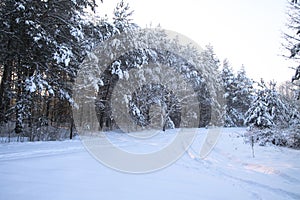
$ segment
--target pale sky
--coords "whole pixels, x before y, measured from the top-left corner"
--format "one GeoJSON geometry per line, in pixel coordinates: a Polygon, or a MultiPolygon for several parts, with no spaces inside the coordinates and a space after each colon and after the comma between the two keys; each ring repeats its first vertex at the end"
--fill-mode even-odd
{"type": "MultiPolygon", "coordinates": [[[[282,38],[282,31],[285,29],[287,0],[183,0],[126,0],[134,11],[133,18],[134,22],[143,28],[150,25],[155,26],[159,24],[166,29],[178,32],[190,38],[203,47],[207,44],[212,44],[218,57],[221,61],[225,58],[228,58],[233,68],[237,70],[244,64],[247,72],[250,77],[258,81],[261,77],[267,80],[274,80],[281,82],[291,79],[294,71],[288,68],[291,65],[280,55],[284,53],[280,49],[282,38]]],[[[101,15],[107,14],[110,16],[115,6],[120,0],[104,0],[104,4],[100,4],[101,15]]]]}

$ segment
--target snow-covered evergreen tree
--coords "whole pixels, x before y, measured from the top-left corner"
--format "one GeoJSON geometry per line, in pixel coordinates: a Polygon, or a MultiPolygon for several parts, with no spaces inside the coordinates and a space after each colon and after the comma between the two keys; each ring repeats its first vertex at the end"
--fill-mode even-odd
{"type": "Polygon", "coordinates": [[[233,127],[237,126],[237,122],[239,118],[239,114],[235,107],[234,106],[236,99],[236,98],[235,94],[237,89],[237,85],[236,78],[233,72],[233,70],[230,66],[229,62],[226,58],[223,62],[223,67],[221,73],[221,75],[225,92],[224,97],[226,101],[225,110],[225,119],[224,126],[227,127],[233,127]]]}
{"type": "Polygon", "coordinates": [[[267,86],[262,79],[261,82],[257,84],[259,88],[256,90],[254,100],[253,100],[249,109],[246,114],[245,124],[262,129],[266,128],[270,128],[279,127],[283,125],[288,121],[289,117],[289,112],[287,106],[283,102],[275,87],[277,83],[271,82],[267,86]]]}
{"type": "MultiPolygon", "coordinates": [[[[213,112],[210,112],[215,116],[202,116],[202,117],[207,119],[211,119],[210,121],[214,123],[210,124],[211,125],[215,125],[219,126],[224,124],[224,112],[225,114],[224,106],[226,103],[224,99],[224,93],[225,93],[222,82],[222,78],[219,71],[220,69],[220,61],[217,56],[212,45],[211,46],[210,44],[205,46],[204,50],[200,53],[200,56],[198,62],[199,69],[200,69],[204,70],[202,74],[205,80],[212,80],[210,81],[206,81],[208,82],[208,86],[210,97],[211,95],[212,102],[208,103],[208,105],[211,105],[211,109],[213,109],[213,112]]],[[[204,112],[206,108],[210,108],[208,106],[203,108],[202,108],[204,112]]]]}
{"type": "Polygon", "coordinates": [[[133,23],[132,24],[132,19],[131,19],[133,12],[130,7],[129,4],[124,2],[124,0],[121,0],[121,2],[117,4],[117,5],[114,11],[113,23],[117,30],[118,30],[121,32],[127,31],[133,28],[137,27],[138,26],[133,23]]]}
{"type": "Polygon", "coordinates": [[[234,101],[234,108],[236,109],[237,115],[237,120],[236,125],[239,126],[243,126],[244,124],[245,115],[249,108],[251,104],[253,97],[253,80],[249,79],[247,75],[244,66],[242,66],[240,70],[238,70],[236,77],[236,88],[233,101],[234,101]]]}
{"type": "Polygon", "coordinates": [[[300,126],[299,107],[298,101],[292,98],[290,99],[282,93],[277,92],[274,82],[270,82],[268,86],[262,81],[258,84],[258,88],[255,93],[255,97],[246,115],[245,123],[252,127],[250,130],[251,137],[253,137],[255,142],[259,142],[260,145],[264,145],[267,143],[271,143],[277,145],[284,146],[288,146],[294,148],[300,148],[300,135],[299,131],[300,126]]]}
{"type": "Polygon", "coordinates": [[[260,88],[256,90],[256,95],[249,109],[246,114],[245,123],[247,125],[260,128],[270,128],[274,126],[274,111],[273,107],[270,106],[269,102],[271,95],[270,91],[266,86],[263,80],[262,79],[259,85],[260,88]]]}
{"type": "Polygon", "coordinates": [[[252,99],[253,81],[247,77],[244,67],[243,67],[237,72],[236,76],[229,64],[228,60],[224,60],[223,64],[223,68],[221,74],[225,91],[226,106],[225,107],[226,111],[225,116],[225,126],[230,127],[240,127],[244,125],[245,114],[248,110],[252,99]]]}

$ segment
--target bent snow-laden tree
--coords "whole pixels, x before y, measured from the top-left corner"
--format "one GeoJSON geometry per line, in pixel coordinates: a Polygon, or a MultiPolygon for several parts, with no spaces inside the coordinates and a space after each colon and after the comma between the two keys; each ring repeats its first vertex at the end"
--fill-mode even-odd
{"type": "MultiPolygon", "coordinates": [[[[135,28],[131,30],[127,30],[126,34],[118,34],[106,41],[93,52],[85,61],[81,69],[82,73],[79,74],[77,88],[78,98],[85,96],[85,100],[78,107],[89,106],[96,97],[96,112],[100,128],[106,130],[120,127],[119,117],[123,114],[132,121],[127,121],[141,127],[147,127],[153,119],[161,119],[161,129],[180,127],[203,127],[207,125],[220,125],[222,121],[222,114],[220,103],[217,95],[222,96],[221,88],[216,87],[216,83],[221,83],[216,72],[217,67],[212,69],[209,65],[211,56],[204,56],[190,46],[189,47],[180,45],[176,38],[168,38],[165,31],[160,29],[146,30],[135,28]],[[188,116],[189,119],[197,119],[197,122],[192,124],[182,116],[188,116]],[[120,108],[123,103],[126,108],[124,113],[120,113],[120,108]],[[160,108],[154,112],[152,111],[155,106],[160,108]],[[85,89],[82,94],[80,89],[85,89]],[[212,112],[214,107],[217,112],[212,112]],[[119,113],[113,113],[116,109],[119,113]],[[97,94],[95,98],[95,91],[97,94]]],[[[80,125],[85,123],[79,115],[80,125]]]]}
{"type": "MultiPolygon", "coordinates": [[[[146,49],[139,49],[139,50],[128,52],[110,65],[104,72],[102,78],[101,76],[102,84],[99,88],[96,104],[97,116],[102,129],[105,125],[108,129],[114,126],[114,119],[111,112],[112,108],[111,102],[112,94],[119,79],[123,78],[124,74],[128,74],[130,70],[141,67],[146,64],[149,65],[153,65],[152,69],[155,70],[155,66],[163,65],[174,69],[175,72],[183,76],[186,82],[191,85],[197,97],[198,102],[191,102],[191,104],[198,103],[201,111],[200,119],[197,127],[202,127],[208,125],[210,121],[211,105],[211,98],[206,84],[203,80],[198,70],[181,57],[171,52],[161,49],[162,50],[146,49]]],[[[180,104],[172,94],[173,91],[166,91],[165,88],[149,84],[147,85],[141,85],[140,91],[133,94],[130,99],[129,104],[131,109],[130,113],[132,117],[138,125],[144,126],[148,124],[150,119],[149,114],[150,106],[154,103],[163,103],[165,106],[164,111],[167,115],[165,117],[165,122],[162,128],[169,127],[169,128],[173,126],[166,124],[173,124],[174,127],[179,127],[180,123],[180,104]]],[[[175,84],[182,84],[181,82],[175,82],[175,84]]]]}
{"type": "Polygon", "coordinates": [[[162,127],[165,132],[165,128],[179,128],[181,119],[181,110],[179,101],[176,96],[173,92],[168,90],[165,85],[153,83],[151,84],[144,85],[135,91],[134,90],[131,100],[129,100],[129,113],[132,120],[136,122],[136,124],[142,127],[147,127],[145,126],[153,125],[153,123],[159,123],[155,125],[162,127]],[[152,109],[154,104],[162,108],[151,113],[151,107],[152,109]],[[160,111],[165,112],[161,113],[160,111]]]}
{"type": "Polygon", "coordinates": [[[75,94],[75,100],[79,108],[76,112],[76,119],[82,128],[95,130],[95,119],[97,117],[100,129],[112,129],[132,123],[141,127],[148,126],[152,120],[161,122],[161,129],[177,127],[202,127],[208,125],[219,125],[222,121],[222,106],[218,100],[222,97],[221,80],[218,75],[218,63],[213,53],[212,47],[201,52],[191,44],[182,45],[173,32],[173,37],[169,37],[166,31],[159,28],[153,29],[141,29],[131,23],[129,18],[131,13],[127,5],[121,2],[115,11],[114,24],[118,31],[111,37],[104,41],[88,55],[82,65],[76,81],[75,94]],[[191,119],[197,119],[196,123],[192,124],[182,116],[187,116],[191,119]],[[88,114],[93,112],[92,105],[95,100],[96,116],[88,114]],[[119,118],[124,114],[126,123],[120,122],[119,118]],[[185,109],[189,106],[196,109],[185,109]],[[212,112],[213,108],[217,112],[212,112]],[[130,121],[126,121],[129,117],[130,121]]]}

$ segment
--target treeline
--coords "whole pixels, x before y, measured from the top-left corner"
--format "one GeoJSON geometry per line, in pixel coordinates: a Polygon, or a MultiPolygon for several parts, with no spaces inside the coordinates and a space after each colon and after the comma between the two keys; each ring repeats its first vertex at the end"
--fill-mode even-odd
{"type": "MultiPolygon", "coordinates": [[[[108,49],[103,42],[115,36],[124,33],[138,49],[115,60],[108,67],[101,77],[94,77],[95,73],[91,73],[89,78],[94,78],[96,87],[97,101],[88,102],[88,110],[96,104],[97,117],[99,128],[104,130],[118,128],[112,116],[110,95],[113,87],[120,76],[130,69],[139,67],[149,62],[158,63],[172,67],[191,85],[195,92],[198,101],[193,103],[199,105],[202,112],[200,119],[194,126],[201,127],[208,125],[211,118],[211,108],[214,107],[219,113],[215,116],[221,116],[222,109],[218,102],[212,100],[219,95],[216,88],[221,88],[221,83],[216,72],[219,64],[215,57],[212,46],[208,46],[206,50],[200,54],[196,49],[189,45],[185,46],[180,45],[176,39],[170,40],[162,30],[154,31],[153,33],[136,35],[138,27],[130,19],[132,12],[127,4],[121,1],[114,10],[114,16],[111,20],[98,18],[91,14],[97,6],[93,0],[67,1],[58,2],[46,1],[38,1],[8,0],[1,2],[0,7],[0,68],[1,81],[0,90],[0,115],[1,135],[7,137],[25,138],[31,141],[40,140],[57,140],[67,138],[72,138],[76,130],[72,110],[74,104],[73,89],[79,68],[86,57],[93,57],[92,50],[100,44],[105,52],[108,49]],[[177,50],[175,55],[164,49],[177,50]],[[149,42],[153,44],[153,48],[146,47],[149,42]],[[209,87],[215,94],[209,94],[209,87]],[[187,64],[187,60],[192,61],[194,64],[187,64]],[[211,78],[210,84],[205,82],[211,78]]],[[[173,102],[177,102],[168,91],[161,97],[162,103],[168,110],[164,127],[169,128],[178,127],[180,122],[189,124],[189,120],[181,120],[179,113],[180,108],[163,101],[167,98],[173,102]]],[[[146,115],[149,110],[147,109],[133,120],[138,124],[148,124],[146,115]]],[[[80,122],[85,119],[89,119],[89,116],[81,116],[80,122]]],[[[106,52],[110,56],[117,52],[106,52]]],[[[142,104],[138,99],[134,104],[142,104]]],[[[154,97],[152,102],[157,102],[154,97]]],[[[132,108],[138,106],[132,104],[132,108]]],[[[90,127],[90,123],[84,126],[90,127]]]]}
{"type": "MultiPolygon", "coordinates": [[[[141,87],[125,100],[122,95],[116,102],[130,105],[129,113],[134,124],[144,126],[149,125],[152,117],[158,119],[161,113],[151,113],[151,105],[158,104],[164,112],[161,129],[176,128],[183,124],[190,128],[189,120],[183,120],[183,114],[192,116],[196,114],[193,110],[184,110],[180,104],[181,99],[177,99],[171,90],[159,84],[143,85],[144,77],[155,79],[156,75],[153,70],[148,71],[142,67],[150,63],[152,66],[163,65],[173,69],[182,76],[184,81],[191,85],[196,101],[191,101],[192,95],[183,98],[188,99],[184,104],[191,105],[195,104],[202,111],[199,119],[192,127],[218,126],[233,127],[251,126],[251,130],[257,137],[257,141],[270,142],[277,144],[298,147],[300,139],[300,125],[299,102],[294,100],[294,95],[299,91],[297,86],[289,83],[277,86],[274,82],[267,83],[263,81],[255,82],[248,77],[243,66],[235,73],[226,59],[222,64],[215,54],[213,47],[208,44],[202,52],[190,45],[181,45],[177,38],[169,39],[162,29],[151,32],[138,31],[138,26],[131,21],[131,11],[128,5],[121,1],[114,10],[114,16],[112,20],[99,18],[92,14],[97,6],[93,0],[40,1],[30,0],[5,0],[0,2],[0,116],[1,136],[8,137],[26,138],[31,141],[40,140],[58,140],[66,138],[72,138],[76,131],[72,108],[74,104],[74,90],[75,80],[82,80],[82,85],[75,84],[85,90],[88,85],[83,78],[88,78],[92,88],[91,92],[92,96],[79,96],[80,101],[78,105],[84,108],[79,119],[80,125],[88,127],[95,126],[95,120],[98,128],[104,130],[119,128],[112,114],[112,93],[119,79],[128,78],[131,69],[140,69],[139,73],[134,75],[141,87]],[[104,73],[99,76],[99,69],[83,65],[85,58],[94,59],[93,49],[99,45],[104,56],[109,58],[116,56],[114,51],[109,51],[111,44],[118,49],[124,49],[128,48],[127,42],[123,43],[122,39],[128,40],[135,49],[116,58],[106,66],[104,73]],[[96,120],[84,111],[93,112],[96,106],[96,120]],[[82,77],[78,76],[80,71],[84,71],[88,76],[82,77]],[[119,35],[123,37],[115,37],[110,43],[106,42],[114,36],[119,35]],[[222,105],[220,99],[225,100],[222,105]]],[[[159,72],[160,75],[166,73],[165,78],[177,82],[177,86],[185,85],[175,77],[165,72],[159,72]]],[[[299,78],[298,70],[293,80],[295,84],[299,78]]],[[[180,87],[174,90],[184,90],[180,87]]]]}

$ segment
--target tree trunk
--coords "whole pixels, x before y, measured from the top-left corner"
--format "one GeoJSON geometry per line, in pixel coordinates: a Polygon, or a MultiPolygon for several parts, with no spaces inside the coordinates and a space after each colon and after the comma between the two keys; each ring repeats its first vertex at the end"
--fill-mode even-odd
{"type": "Polygon", "coordinates": [[[4,67],[3,75],[1,80],[0,91],[0,111],[1,109],[0,118],[0,122],[7,122],[6,112],[9,107],[10,101],[9,97],[8,96],[8,91],[10,91],[10,88],[9,88],[11,80],[11,66],[10,66],[7,64],[5,64],[4,67]]]}
{"type": "Polygon", "coordinates": [[[71,141],[73,138],[74,124],[74,120],[71,114],[70,122],[71,120],[70,127],[70,137],[69,137],[71,141]]]}

